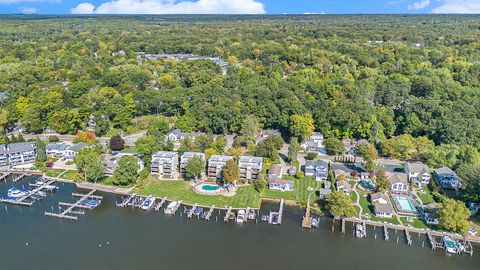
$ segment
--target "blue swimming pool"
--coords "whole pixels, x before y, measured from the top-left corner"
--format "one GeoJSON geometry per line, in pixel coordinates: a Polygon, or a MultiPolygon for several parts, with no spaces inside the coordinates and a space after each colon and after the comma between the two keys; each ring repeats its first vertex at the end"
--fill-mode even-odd
{"type": "Polygon", "coordinates": [[[203,185],[202,188],[203,190],[210,191],[214,191],[219,189],[220,187],[217,185],[203,185]]]}
{"type": "Polygon", "coordinates": [[[396,197],[395,199],[397,200],[399,208],[401,208],[398,210],[409,212],[413,212],[415,211],[415,207],[412,204],[408,198],[402,197],[396,197]]]}

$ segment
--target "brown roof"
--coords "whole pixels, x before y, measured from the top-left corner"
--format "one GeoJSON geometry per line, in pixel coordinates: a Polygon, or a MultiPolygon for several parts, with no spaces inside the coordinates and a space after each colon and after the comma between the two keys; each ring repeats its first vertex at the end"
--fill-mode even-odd
{"type": "Polygon", "coordinates": [[[272,164],[269,169],[268,174],[270,175],[274,174],[278,176],[281,176],[282,170],[282,166],[278,164],[272,164]]]}
{"type": "Polygon", "coordinates": [[[281,179],[279,178],[271,178],[273,179],[269,179],[269,183],[285,184],[292,184],[293,186],[294,182],[295,181],[281,179]]]}

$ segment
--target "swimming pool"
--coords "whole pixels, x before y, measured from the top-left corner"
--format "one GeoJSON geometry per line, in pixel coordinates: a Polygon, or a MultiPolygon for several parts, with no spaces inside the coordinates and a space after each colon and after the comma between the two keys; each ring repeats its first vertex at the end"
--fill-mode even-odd
{"type": "Polygon", "coordinates": [[[210,191],[214,191],[219,189],[220,187],[217,185],[203,185],[202,188],[203,190],[210,191]]]}
{"type": "Polygon", "coordinates": [[[408,198],[404,197],[396,196],[395,199],[397,203],[397,207],[398,207],[400,211],[409,212],[416,212],[416,210],[414,206],[408,198]]]}

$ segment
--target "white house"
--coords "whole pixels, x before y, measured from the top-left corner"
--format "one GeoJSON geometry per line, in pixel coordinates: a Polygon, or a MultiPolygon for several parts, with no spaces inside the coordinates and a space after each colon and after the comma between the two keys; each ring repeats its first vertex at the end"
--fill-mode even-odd
{"type": "Polygon", "coordinates": [[[430,182],[431,176],[428,166],[420,162],[414,163],[407,162],[405,165],[404,170],[407,175],[410,182],[416,184],[420,187],[424,185],[426,185],[430,182]]]}
{"type": "Polygon", "coordinates": [[[294,182],[290,180],[285,180],[277,178],[273,178],[268,180],[269,189],[273,190],[286,191],[293,191],[294,187],[294,182]]]}
{"type": "Polygon", "coordinates": [[[19,143],[14,143],[7,145],[0,145],[0,166],[13,165],[28,163],[33,163],[35,160],[36,146],[35,142],[21,142],[19,143]]]}
{"type": "Polygon", "coordinates": [[[50,142],[52,143],[47,144],[45,148],[46,154],[47,156],[56,157],[61,157],[65,156],[65,151],[71,147],[71,146],[65,143],[60,143],[50,142]]]}
{"type": "Polygon", "coordinates": [[[78,153],[81,149],[88,147],[88,144],[84,142],[80,142],[78,143],[73,145],[68,148],[64,151],[64,155],[63,155],[65,159],[73,159],[78,153]]]}
{"type": "Polygon", "coordinates": [[[387,173],[387,178],[389,183],[390,191],[394,193],[399,193],[408,192],[409,190],[408,178],[406,174],[402,173],[387,173]]]}
{"type": "Polygon", "coordinates": [[[393,215],[393,210],[388,199],[388,196],[382,193],[376,193],[371,195],[371,201],[374,207],[374,211],[376,216],[378,217],[387,218],[391,218],[393,215]]]}
{"type": "Polygon", "coordinates": [[[322,134],[318,132],[313,132],[309,139],[301,143],[301,147],[304,151],[311,152],[316,152],[321,155],[325,155],[326,154],[326,150],[324,144],[324,138],[322,134]]]}

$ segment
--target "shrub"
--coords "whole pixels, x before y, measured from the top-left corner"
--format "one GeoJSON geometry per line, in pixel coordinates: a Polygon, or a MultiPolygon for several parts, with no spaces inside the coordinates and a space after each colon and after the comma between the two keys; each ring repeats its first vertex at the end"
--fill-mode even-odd
{"type": "Polygon", "coordinates": [[[307,160],[313,160],[317,158],[318,154],[314,152],[308,152],[305,158],[307,160]]]}
{"type": "Polygon", "coordinates": [[[51,142],[59,142],[59,138],[55,135],[52,135],[48,137],[48,141],[51,142]]]}
{"type": "Polygon", "coordinates": [[[297,173],[295,177],[298,179],[301,179],[305,177],[305,176],[304,172],[303,172],[299,170],[298,172],[297,170],[297,173]]]}

